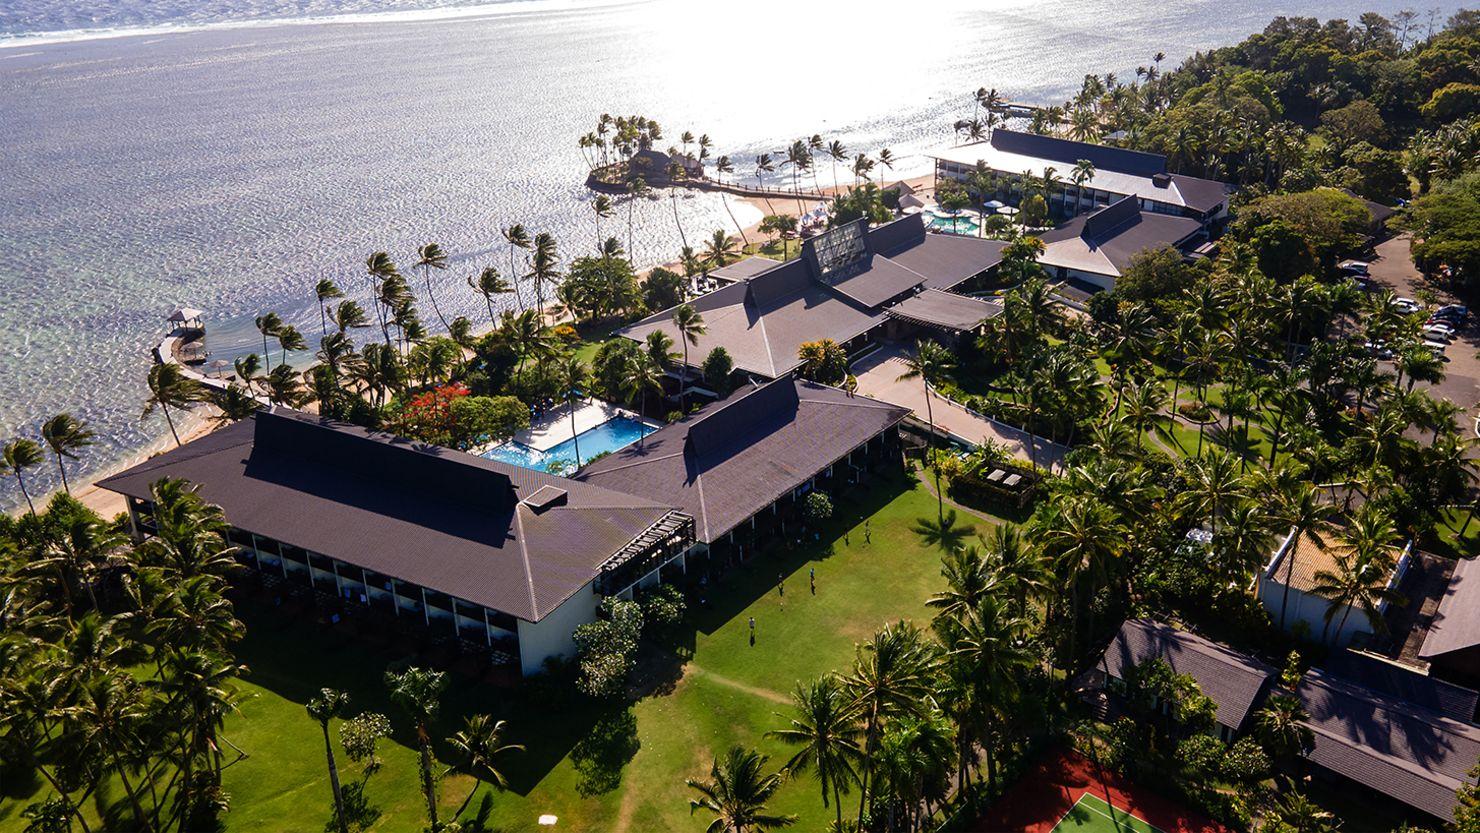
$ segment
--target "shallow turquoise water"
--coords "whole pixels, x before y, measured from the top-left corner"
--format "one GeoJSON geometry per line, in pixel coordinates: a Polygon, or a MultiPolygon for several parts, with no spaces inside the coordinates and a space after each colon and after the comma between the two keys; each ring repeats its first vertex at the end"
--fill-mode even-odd
{"type": "Polygon", "coordinates": [[[543,452],[523,444],[511,441],[495,447],[481,455],[486,458],[541,471],[549,471],[553,468],[568,473],[577,469],[576,450],[579,445],[581,463],[587,462],[596,455],[621,449],[637,441],[652,430],[636,420],[624,417],[617,417],[580,434],[543,452]]]}

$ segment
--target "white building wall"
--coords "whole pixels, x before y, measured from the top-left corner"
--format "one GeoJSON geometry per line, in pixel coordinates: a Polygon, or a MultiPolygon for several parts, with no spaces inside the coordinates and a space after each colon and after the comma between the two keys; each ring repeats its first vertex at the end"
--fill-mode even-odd
{"type": "Polygon", "coordinates": [[[597,601],[592,582],[588,582],[573,596],[535,624],[518,619],[518,633],[522,673],[527,676],[540,672],[546,658],[556,656],[573,656],[575,649],[573,631],[579,625],[595,621],[597,601]]]}
{"type": "MultiPolygon", "coordinates": [[[[1288,594],[1288,612],[1285,616],[1285,631],[1294,633],[1297,622],[1304,622],[1307,629],[1308,637],[1312,642],[1320,642],[1326,627],[1325,615],[1330,605],[1326,599],[1291,587],[1288,594]]],[[[1348,644],[1359,635],[1374,633],[1365,615],[1359,610],[1352,610],[1338,633],[1345,610],[1339,610],[1335,612],[1327,639],[1338,648],[1348,644]]],[[[1279,625],[1281,618],[1281,608],[1285,598],[1285,585],[1276,578],[1264,577],[1260,579],[1259,596],[1275,625],[1279,625]]]]}

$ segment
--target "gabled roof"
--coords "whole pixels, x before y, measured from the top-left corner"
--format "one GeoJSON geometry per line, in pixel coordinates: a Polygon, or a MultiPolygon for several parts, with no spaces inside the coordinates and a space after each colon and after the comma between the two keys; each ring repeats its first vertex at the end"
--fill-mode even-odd
{"type": "Polygon", "coordinates": [[[143,500],[150,499],[150,485],[162,477],[183,478],[198,485],[203,499],[221,506],[232,526],[532,621],[538,621],[590,581],[613,554],[673,511],[672,505],[292,411],[264,411],[99,482],[101,487],[143,500]]]}
{"type": "Polygon", "coordinates": [[[1118,278],[1139,252],[1165,245],[1180,249],[1186,241],[1202,231],[1201,223],[1195,219],[1140,210],[1134,197],[1126,197],[1098,211],[1077,216],[1065,224],[1041,235],[1046,251],[1037,259],[1041,264],[1118,278]]]}
{"type": "Polygon", "coordinates": [[[927,289],[888,308],[885,314],[904,321],[938,327],[957,332],[972,331],[984,321],[1002,313],[1003,307],[996,303],[935,289],[927,289]]]}
{"type": "Polygon", "coordinates": [[[591,462],[576,475],[584,482],[672,503],[695,518],[697,539],[710,543],[856,448],[907,417],[909,410],[825,386],[784,377],[751,390],[738,392],[652,434],[643,441],[591,462]]]}
{"type": "Polygon", "coordinates": [[[1480,759],[1480,728],[1456,721],[1390,696],[1343,680],[1313,669],[1303,679],[1296,692],[1309,716],[1307,723],[1315,737],[1308,759],[1365,787],[1384,794],[1441,819],[1452,822],[1457,788],[1472,781],[1467,773],[1480,759]]]}
{"type": "Polygon", "coordinates": [[[860,270],[839,278],[830,284],[833,289],[866,307],[878,307],[903,294],[923,285],[927,281],[924,276],[881,255],[875,254],[869,256],[860,270]]]}
{"type": "Polygon", "coordinates": [[[1475,559],[1461,559],[1457,563],[1419,653],[1420,658],[1430,659],[1452,652],[1480,646],[1480,570],[1475,559]]]}
{"type": "Polygon", "coordinates": [[[1147,619],[1126,620],[1106,650],[1104,664],[1110,677],[1123,679],[1128,668],[1154,658],[1162,658],[1177,674],[1188,674],[1195,678],[1201,691],[1215,703],[1217,723],[1236,731],[1242,728],[1266,689],[1279,674],[1276,670],[1256,659],[1219,644],[1166,624],[1147,619]]]}
{"type": "Polygon", "coordinates": [[[1349,649],[1337,653],[1321,665],[1324,670],[1353,684],[1394,697],[1404,703],[1431,711],[1464,723],[1473,722],[1480,702],[1480,693],[1433,677],[1411,666],[1349,649]]]}
{"type": "Polygon", "coordinates": [[[709,270],[709,276],[733,281],[745,279],[779,265],[782,262],[762,256],[750,256],[725,266],[709,270]]]}
{"type": "Polygon", "coordinates": [[[1165,156],[997,128],[988,140],[953,147],[929,154],[934,158],[970,167],[980,162],[997,171],[1014,175],[1028,171],[1040,176],[1046,167],[1057,169],[1056,179],[1065,182],[1079,159],[1088,159],[1095,165],[1095,173],[1086,186],[1122,195],[1129,195],[1207,213],[1227,201],[1232,187],[1223,183],[1179,174],[1167,174],[1165,156]]]}

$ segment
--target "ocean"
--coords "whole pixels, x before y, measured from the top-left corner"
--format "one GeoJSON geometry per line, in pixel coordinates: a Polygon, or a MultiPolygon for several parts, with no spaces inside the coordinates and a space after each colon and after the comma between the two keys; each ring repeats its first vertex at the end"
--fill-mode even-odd
{"type": "MultiPolygon", "coordinates": [[[[312,286],[329,276],[363,302],[365,255],[383,249],[408,268],[420,243],[437,242],[452,255],[452,267],[431,277],[442,311],[485,320],[484,305],[464,280],[487,263],[508,270],[500,229],[514,222],[555,235],[566,258],[590,251],[598,238],[576,141],[602,113],[646,115],[660,122],[671,145],[684,130],[708,134],[748,178],[754,156],[815,132],[871,155],[887,145],[899,160],[892,178],[929,171],[921,151],[952,141],[951,122],[972,112],[970,92],[984,85],[1025,103],[1054,103],[1071,93],[1086,73],[1130,74],[1161,50],[1167,69],[1195,50],[1233,43],[1281,13],[1352,18],[1369,9],[1391,14],[1407,2],[1168,0],[1157,5],[1119,0],[934,0],[926,6],[768,0],[540,0],[479,5],[426,0],[0,0],[0,387],[0,438],[36,435],[39,422],[64,409],[86,419],[99,434],[76,467],[75,483],[160,447],[168,434],[162,418],[139,419],[150,352],[172,307],[204,309],[213,360],[262,349],[252,318],[276,310],[316,344],[320,326],[312,286]]],[[[665,195],[634,205],[634,254],[641,265],[672,259],[680,246],[673,201],[665,195]]],[[[734,231],[718,195],[684,194],[675,202],[684,234],[696,245],[718,227],[734,231]]],[[[55,467],[30,472],[34,492],[55,488],[55,467]]],[[[626,205],[600,231],[627,240],[626,205]]],[[[6,481],[0,502],[14,506],[20,493],[6,481]]],[[[410,275],[432,322],[421,273],[410,275]]],[[[835,178],[826,161],[816,171],[822,186],[835,178]]],[[[732,200],[743,224],[756,216],[732,200]]]]}

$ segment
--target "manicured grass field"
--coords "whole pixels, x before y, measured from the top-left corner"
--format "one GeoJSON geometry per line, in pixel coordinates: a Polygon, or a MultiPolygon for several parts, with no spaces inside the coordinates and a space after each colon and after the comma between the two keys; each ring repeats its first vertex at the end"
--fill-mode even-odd
{"type": "MultiPolygon", "coordinates": [[[[630,706],[599,709],[526,686],[510,694],[454,676],[435,734],[443,739],[458,727],[463,715],[482,711],[509,720],[512,740],[528,748],[503,760],[512,790],[492,795],[484,829],[509,831],[535,830],[541,813],[560,817],[556,830],[701,830],[707,821],[689,816],[685,778],[705,776],[712,757],[732,744],[752,745],[771,757],[770,768],[780,768],[789,750],[762,735],[785,724],[789,692],[798,681],[851,665],[854,644],[890,620],[927,621],[926,598],[943,584],[938,553],[925,549],[910,528],[917,519],[935,514],[935,501],[924,488],[900,477],[838,501],[837,515],[819,539],[795,550],[759,556],[711,590],[676,652],[648,650],[638,673],[648,692],[630,706]],[[808,593],[808,568],[816,569],[817,594],[808,593]],[[749,645],[747,621],[755,616],[757,643],[749,645]],[[785,596],[777,593],[777,575],[785,576],[785,596]],[[871,541],[864,541],[864,519],[868,517],[871,541]]],[[[248,699],[226,725],[225,736],[249,755],[224,771],[232,808],[224,818],[227,830],[321,830],[329,817],[330,799],[321,734],[303,705],[323,685],[350,691],[353,710],[378,710],[391,716],[398,735],[380,745],[384,767],[365,785],[365,797],[381,813],[371,830],[420,832],[426,822],[417,787],[415,743],[406,719],[386,701],[381,677],[393,658],[352,639],[320,630],[309,618],[283,624],[267,606],[247,605],[241,611],[249,631],[238,655],[252,670],[242,688],[248,699]]],[[[782,788],[771,809],[801,816],[796,829],[819,830],[830,818],[814,781],[806,777],[782,788]]],[[[26,825],[19,813],[41,786],[10,783],[0,795],[0,831],[19,831],[26,825]]],[[[444,818],[452,815],[474,785],[469,777],[450,774],[439,785],[444,818]]],[[[490,789],[483,787],[462,816],[465,822],[477,815],[490,789]]],[[[359,773],[340,756],[343,780],[355,781],[359,773]]]]}
{"type": "Polygon", "coordinates": [[[1160,829],[1111,805],[1104,800],[1086,792],[1053,828],[1053,833],[1162,833],[1160,829]]]}

